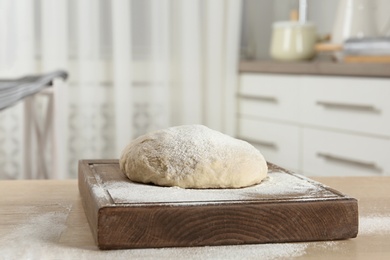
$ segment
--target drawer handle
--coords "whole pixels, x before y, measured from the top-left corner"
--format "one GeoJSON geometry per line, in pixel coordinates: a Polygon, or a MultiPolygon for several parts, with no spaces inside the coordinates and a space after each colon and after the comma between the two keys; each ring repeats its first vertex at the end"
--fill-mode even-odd
{"type": "Polygon", "coordinates": [[[276,149],[279,147],[273,142],[261,140],[247,139],[242,139],[242,138],[240,139],[248,142],[252,144],[252,145],[256,145],[266,147],[272,149],[276,149]]]}
{"type": "Polygon", "coordinates": [[[342,109],[354,110],[361,111],[372,112],[379,113],[380,111],[381,110],[372,105],[358,104],[350,104],[333,102],[325,101],[317,101],[316,104],[327,108],[342,109]]]}
{"type": "Polygon", "coordinates": [[[249,100],[255,100],[264,102],[273,103],[278,103],[278,99],[276,97],[272,96],[254,95],[255,96],[249,95],[239,94],[238,97],[249,100]]]}
{"type": "Polygon", "coordinates": [[[367,162],[349,158],[347,158],[340,156],[326,153],[318,152],[316,156],[321,157],[327,160],[353,165],[366,168],[369,169],[379,172],[382,172],[382,169],[375,164],[377,163],[371,162],[367,162]]]}

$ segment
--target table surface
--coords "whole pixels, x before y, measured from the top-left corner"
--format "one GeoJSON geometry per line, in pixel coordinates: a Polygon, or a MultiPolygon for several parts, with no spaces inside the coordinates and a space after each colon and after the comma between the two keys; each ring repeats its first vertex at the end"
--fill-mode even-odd
{"type": "Polygon", "coordinates": [[[32,180],[0,181],[0,259],[87,259],[107,259],[111,258],[120,259],[245,259],[278,259],[282,258],[323,259],[390,259],[390,177],[317,177],[313,179],[358,199],[359,203],[359,233],[357,238],[347,240],[335,241],[294,243],[205,247],[123,250],[101,251],[95,245],[82,205],[76,180],[32,180]]]}

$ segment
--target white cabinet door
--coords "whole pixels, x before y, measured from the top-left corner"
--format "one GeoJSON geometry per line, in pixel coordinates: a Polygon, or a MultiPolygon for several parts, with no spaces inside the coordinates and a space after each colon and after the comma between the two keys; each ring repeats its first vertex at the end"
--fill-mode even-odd
{"type": "Polygon", "coordinates": [[[243,74],[240,78],[240,84],[238,94],[238,111],[240,115],[258,118],[264,118],[282,120],[295,122],[298,118],[298,109],[299,85],[300,77],[298,76],[265,75],[259,74],[243,74]]]}
{"type": "Polygon", "coordinates": [[[248,141],[257,148],[259,149],[267,161],[274,163],[289,170],[296,171],[299,169],[299,144],[300,130],[297,126],[293,126],[284,124],[278,124],[264,121],[260,121],[244,118],[239,118],[238,138],[248,141]]]}
{"type": "Polygon", "coordinates": [[[308,77],[302,78],[301,83],[300,111],[301,119],[304,124],[327,127],[328,128],[348,130],[359,133],[368,133],[378,135],[390,136],[390,79],[384,79],[353,78],[337,77],[320,77],[308,77]]]}
{"type": "Polygon", "coordinates": [[[355,135],[315,129],[305,128],[303,131],[303,172],[307,175],[332,176],[369,176],[390,175],[390,140],[386,139],[355,135]]]}
{"type": "Polygon", "coordinates": [[[269,74],[251,74],[247,73],[240,76],[240,84],[238,94],[238,136],[249,141],[263,153],[267,160],[288,169],[310,175],[340,176],[357,175],[371,176],[382,175],[390,175],[390,79],[347,77],[306,76],[275,75],[269,74]]]}

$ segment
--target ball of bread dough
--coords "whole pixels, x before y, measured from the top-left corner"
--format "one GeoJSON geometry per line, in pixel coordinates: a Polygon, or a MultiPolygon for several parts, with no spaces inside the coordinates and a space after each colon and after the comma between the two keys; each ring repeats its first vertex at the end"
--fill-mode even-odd
{"type": "Polygon", "coordinates": [[[156,131],[139,137],[126,146],[120,158],[120,168],[130,180],[143,183],[152,183],[162,186],[176,186],[184,188],[237,188],[249,186],[260,183],[266,177],[268,169],[265,159],[257,149],[248,143],[210,129],[202,125],[184,125],[156,131]]]}

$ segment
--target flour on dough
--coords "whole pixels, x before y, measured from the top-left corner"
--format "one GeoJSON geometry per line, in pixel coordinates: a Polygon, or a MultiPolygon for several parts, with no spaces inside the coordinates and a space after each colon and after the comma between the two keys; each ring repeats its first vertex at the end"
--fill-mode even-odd
{"type": "Polygon", "coordinates": [[[208,128],[202,125],[184,125],[156,131],[139,137],[126,146],[120,158],[120,168],[130,180],[143,183],[152,183],[162,186],[176,186],[184,188],[237,188],[249,186],[260,183],[266,177],[268,169],[265,159],[259,151],[247,142],[237,139],[208,128]]]}

